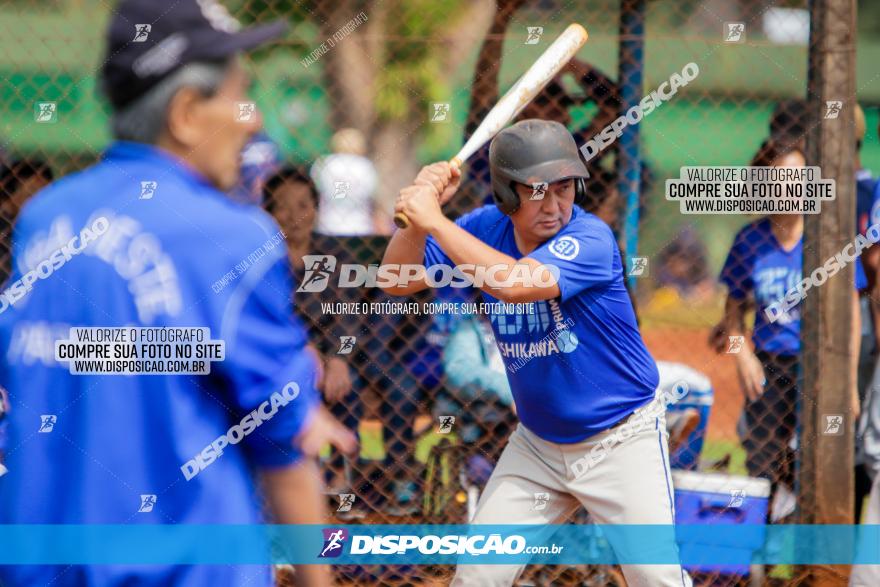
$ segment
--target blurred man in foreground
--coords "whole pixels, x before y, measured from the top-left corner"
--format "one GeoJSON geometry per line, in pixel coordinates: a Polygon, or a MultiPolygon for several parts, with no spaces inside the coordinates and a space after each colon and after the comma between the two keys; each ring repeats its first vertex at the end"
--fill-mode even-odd
{"type": "MultiPolygon", "coordinates": [[[[347,453],[355,449],[355,439],[319,407],[314,388],[315,360],[306,350],[305,330],[290,312],[290,268],[277,224],[255,206],[236,203],[223,193],[239,181],[239,152],[262,124],[246,94],[249,80],[236,55],[282,34],[283,22],[245,30],[216,3],[205,0],[127,0],[115,7],[109,28],[109,45],[99,78],[113,111],[114,142],[97,165],[53,184],[33,198],[20,215],[13,239],[13,275],[0,303],[0,348],[5,349],[0,379],[10,396],[8,472],[0,481],[0,524],[257,524],[264,521],[259,500],[267,500],[278,523],[323,523],[325,512],[313,456],[328,442],[347,453]],[[209,328],[211,339],[225,342],[225,360],[212,362],[210,374],[71,375],[75,361],[56,362],[54,343],[69,327],[124,327],[209,328]],[[205,449],[225,437],[230,444],[205,460],[205,449]],[[262,472],[263,497],[259,497],[252,470],[262,472]],[[152,23],[146,34],[132,23],[152,23]],[[136,33],[148,38],[133,43],[136,33]]],[[[10,585],[139,586],[272,585],[271,566],[180,565],[0,567],[0,581],[10,585]]],[[[312,566],[298,569],[303,585],[329,585],[328,567],[312,566]]],[[[171,544],[157,544],[142,556],[186,556],[171,544]]]]}

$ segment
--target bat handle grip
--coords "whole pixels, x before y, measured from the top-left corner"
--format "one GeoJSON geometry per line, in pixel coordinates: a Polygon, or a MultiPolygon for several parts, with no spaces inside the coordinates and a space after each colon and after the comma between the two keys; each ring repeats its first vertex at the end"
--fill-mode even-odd
{"type": "MultiPolygon", "coordinates": [[[[410,222],[407,216],[403,212],[399,212],[394,215],[394,223],[398,228],[403,229],[410,227],[410,222]]],[[[460,168],[462,164],[462,160],[456,156],[449,161],[450,165],[460,168]]]]}
{"type": "Polygon", "coordinates": [[[407,216],[403,212],[399,212],[394,215],[394,223],[398,228],[403,229],[410,227],[410,222],[407,216]]]}

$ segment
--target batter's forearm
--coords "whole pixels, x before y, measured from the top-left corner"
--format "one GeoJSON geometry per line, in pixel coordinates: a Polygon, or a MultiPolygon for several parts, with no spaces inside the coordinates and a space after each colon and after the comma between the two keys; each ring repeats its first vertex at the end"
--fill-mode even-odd
{"type": "MultiPolygon", "coordinates": [[[[526,258],[518,260],[489,246],[454,223],[444,217],[429,231],[449,258],[457,265],[469,265],[485,268],[487,276],[491,275],[496,282],[503,282],[509,279],[518,263],[530,265],[530,274],[534,274],[540,264],[536,261],[526,258]]],[[[541,287],[537,284],[521,284],[502,287],[492,287],[485,282],[479,285],[481,290],[506,303],[522,303],[550,299],[561,295],[557,284],[541,287]]],[[[475,271],[471,270],[463,273],[473,275],[475,271]]]]}
{"type": "Polygon", "coordinates": [[[449,258],[458,265],[469,264],[477,266],[489,266],[501,264],[512,267],[516,260],[512,257],[501,252],[489,246],[448,219],[443,217],[431,231],[431,232],[437,242],[449,258]]]}
{"type": "MultiPolygon", "coordinates": [[[[427,234],[414,226],[397,230],[391,237],[382,260],[382,266],[394,265],[398,266],[407,265],[423,265],[424,261],[427,234]]],[[[424,289],[428,286],[422,278],[407,284],[381,288],[388,294],[401,296],[413,294],[424,289]]],[[[400,274],[399,270],[393,273],[400,274]]]]}
{"type": "Polygon", "coordinates": [[[396,230],[390,239],[382,260],[382,264],[403,264],[422,263],[424,259],[425,249],[427,234],[412,225],[410,228],[396,230]]]}

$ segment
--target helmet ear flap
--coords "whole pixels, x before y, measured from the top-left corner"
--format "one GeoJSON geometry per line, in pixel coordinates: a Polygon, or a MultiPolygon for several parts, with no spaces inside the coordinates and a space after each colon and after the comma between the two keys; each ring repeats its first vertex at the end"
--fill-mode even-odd
{"type": "Polygon", "coordinates": [[[493,198],[496,205],[503,214],[510,215],[515,213],[520,206],[519,197],[515,187],[515,182],[511,181],[506,186],[502,185],[493,186],[493,198]]]}
{"type": "Polygon", "coordinates": [[[577,177],[574,182],[575,194],[574,203],[582,207],[586,205],[587,195],[585,183],[585,178],[577,177]]]}

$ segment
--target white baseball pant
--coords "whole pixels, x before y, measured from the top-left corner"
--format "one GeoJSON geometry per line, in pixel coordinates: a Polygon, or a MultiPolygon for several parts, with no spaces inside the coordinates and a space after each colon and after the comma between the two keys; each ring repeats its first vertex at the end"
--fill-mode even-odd
{"type": "MultiPolygon", "coordinates": [[[[851,572],[849,587],[877,587],[880,583],[880,565],[854,565],[851,572]]],[[[868,505],[865,512],[864,524],[873,525],[880,524],[880,473],[875,478],[868,499],[868,505]]]]}
{"type": "MultiPolygon", "coordinates": [[[[541,525],[562,523],[582,504],[597,524],[647,524],[668,525],[674,522],[673,488],[669,466],[668,439],[662,405],[655,400],[616,426],[576,444],[560,444],[543,440],[520,424],[511,436],[478,503],[474,524],[508,524],[541,525]],[[548,503],[535,510],[536,493],[549,493],[548,503]],[[606,441],[607,450],[594,449],[606,441]],[[611,435],[624,440],[612,443],[611,435]]],[[[693,583],[678,564],[659,565],[634,564],[621,566],[629,587],[688,587],[693,583]]],[[[456,587],[510,586],[522,572],[525,565],[487,565],[459,564],[451,586],[456,587]]]]}

